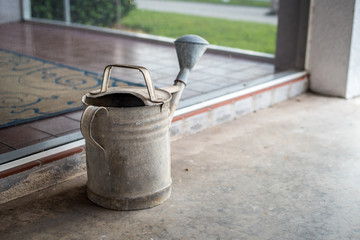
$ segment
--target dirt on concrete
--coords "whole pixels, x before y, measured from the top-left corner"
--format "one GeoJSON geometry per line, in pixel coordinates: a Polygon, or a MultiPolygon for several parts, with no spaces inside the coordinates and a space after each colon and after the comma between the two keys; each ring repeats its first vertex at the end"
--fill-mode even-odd
{"type": "Polygon", "coordinates": [[[177,239],[360,239],[360,192],[359,188],[360,170],[360,153],[359,149],[360,133],[360,99],[346,100],[305,94],[300,97],[248,115],[239,119],[172,142],[172,170],[173,186],[172,196],[165,203],[150,209],[135,211],[117,211],[105,209],[90,202],[86,196],[86,174],[77,178],[16,200],[0,205],[0,239],[177,239]]]}

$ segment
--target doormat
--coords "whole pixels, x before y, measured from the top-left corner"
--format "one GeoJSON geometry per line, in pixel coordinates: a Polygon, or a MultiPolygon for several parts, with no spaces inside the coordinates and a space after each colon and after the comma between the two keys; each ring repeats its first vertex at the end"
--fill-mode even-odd
{"type": "MultiPolygon", "coordinates": [[[[102,74],[95,73],[56,63],[42,59],[21,54],[0,48],[0,80],[1,84],[0,93],[0,128],[6,127],[62,114],[73,111],[82,109],[81,97],[86,93],[101,86],[102,74]]],[[[140,85],[113,78],[111,78],[110,86],[140,85]]]]}

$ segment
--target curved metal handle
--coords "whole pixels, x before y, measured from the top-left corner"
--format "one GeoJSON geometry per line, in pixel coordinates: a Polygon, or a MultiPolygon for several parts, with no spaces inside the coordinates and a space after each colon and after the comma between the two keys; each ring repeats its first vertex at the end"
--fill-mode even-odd
{"type": "Polygon", "coordinates": [[[154,85],[149,72],[145,67],[134,65],[123,65],[115,64],[113,65],[109,65],[105,67],[103,76],[101,89],[100,92],[94,93],[96,94],[103,93],[107,92],[108,86],[109,81],[112,68],[115,67],[124,68],[135,69],[139,70],[142,74],[144,78],[148,92],[150,97],[150,101],[155,102],[163,102],[156,97],[154,85]]]}
{"type": "Polygon", "coordinates": [[[81,132],[85,139],[87,140],[94,145],[100,148],[105,152],[105,150],[103,146],[102,146],[93,138],[92,133],[92,125],[97,112],[103,109],[105,109],[108,116],[108,112],[106,108],[104,107],[99,107],[90,105],[86,107],[86,108],[83,112],[80,123],[81,132]]]}

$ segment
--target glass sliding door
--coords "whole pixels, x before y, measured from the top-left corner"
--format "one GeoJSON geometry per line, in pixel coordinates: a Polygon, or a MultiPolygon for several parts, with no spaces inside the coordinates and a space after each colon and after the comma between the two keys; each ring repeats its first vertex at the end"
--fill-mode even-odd
{"type": "Polygon", "coordinates": [[[275,53],[277,26],[277,16],[274,7],[273,0],[171,0],[49,0],[23,0],[31,2],[31,18],[49,21],[60,21],[67,24],[79,24],[107,28],[124,31],[174,38],[188,33],[201,35],[215,45],[266,53],[271,54],[275,53]]]}

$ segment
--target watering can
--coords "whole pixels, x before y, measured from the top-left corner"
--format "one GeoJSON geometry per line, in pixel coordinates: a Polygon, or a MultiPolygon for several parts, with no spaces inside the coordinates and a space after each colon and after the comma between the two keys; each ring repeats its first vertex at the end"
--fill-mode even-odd
{"type": "Polygon", "coordinates": [[[148,70],[142,66],[126,65],[110,65],[105,67],[101,89],[87,93],[81,98],[84,108],[81,120],[81,131],[86,141],[87,189],[87,196],[93,202],[105,208],[120,210],[132,210],[149,208],[160,204],[169,198],[171,193],[171,167],[169,129],[174,113],[183,91],[190,71],[206,50],[208,42],[199,36],[193,35],[186,35],[177,39],[175,43],[180,69],[173,86],[169,86],[161,89],[155,89],[152,79],[148,70]],[[108,87],[111,70],[116,67],[133,69],[140,71],[144,78],[146,87],[108,87]]]}

